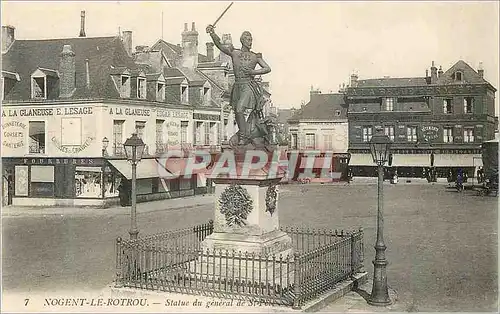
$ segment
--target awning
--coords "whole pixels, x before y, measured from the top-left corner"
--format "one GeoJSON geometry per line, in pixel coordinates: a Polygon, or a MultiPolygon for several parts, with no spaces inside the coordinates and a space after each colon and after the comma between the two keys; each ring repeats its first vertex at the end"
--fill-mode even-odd
{"type": "Polygon", "coordinates": [[[477,167],[482,166],[482,159],[480,154],[435,154],[435,161],[434,165],[438,167],[477,167]]]}
{"type": "MultiPolygon", "coordinates": [[[[314,158],[313,170],[314,169],[316,169],[325,167],[325,165],[328,165],[328,160],[325,159],[331,159],[332,157],[326,158],[328,157],[307,157],[305,156],[301,158],[301,163],[300,168],[308,168],[308,163],[310,163],[310,159],[314,158]]],[[[329,162],[330,168],[332,165],[332,161],[329,162]]]]}
{"type": "Polygon", "coordinates": [[[351,157],[349,163],[350,166],[376,166],[374,162],[373,161],[371,154],[351,154],[351,157]]]}
{"type": "MultiPolygon", "coordinates": [[[[177,175],[185,175],[187,170],[188,162],[199,163],[202,161],[201,158],[196,158],[196,160],[191,162],[190,158],[169,158],[167,159],[162,159],[158,162],[161,162],[164,167],[171,173],[177,175]]],[[[200,169],[192,169],[192,174],[206,173],[207,169],[204,167],[200,169]]]]}
{"type": "Polygon", "coordinates": [[[392,166],[401,167],[430,167],[431,165],[430,154],[393,154],[392,166]]]}
{"type": "MultiPolygon", "coordinates": [[[[139,179],[153,178],[162,177],[174,177],[171,173],[166,170],[154,159],[142,159],[137,165],[136,178],[139,179]]],[[[108,160],[109,163],[118,171],[128,179],[132,179],[132,167],[131,163],[126,160],[108,160]]]]}

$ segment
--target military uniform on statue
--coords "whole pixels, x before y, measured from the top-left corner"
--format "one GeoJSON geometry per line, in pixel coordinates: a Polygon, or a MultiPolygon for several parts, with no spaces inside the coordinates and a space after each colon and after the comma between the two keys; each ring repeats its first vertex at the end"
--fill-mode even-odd
{"type": "MultiPolygon", "coordinates": [[[[219,37],[215,34],[213,25],[208,25],[207,30],[217,47],[232,58],[235,78],[231,94],[231,104],[239,130],[230,139],[230,150],[226,150],[219,158],[234,158],[236,168],[231,175],[214,170],[210,176],[215,184],[214,232],[203,241],[202,247],[210,252],[215,250],[215,254],[226,251],[265,257],[273,255],[285,257],[292,255],[292,242],[290,236],[279,229],[278,185],[284,174],[278,167],[277,159],[273,163],[273,155],[276,149],[276,141],[275,126],[272,120],[263,116],[264,99],[261,86],[254,76],[271,72],[269,65],[263,60],[262,55],[251,51],[252,37],[248,31],[243,32],[240,39],[242,46],[240,50],[222,45],[219,37]],[[257,169],[249,169],[250,163],[256,163],[256,155],[267,156],[266,165],[257,169]],[[245,116],[247,111],[250,111],[246,120],[245,116]],[[261,68],[255,70],[257,63],[261,68]]],[[[258,276],[269,270],[261,266],[260,268],[248,266],[234,269],[238,276],[258,276]]],[[[207,259],[206,267],[218,269],[225,260],[207,259]]],[[[275,272],[284,270],[273,269],[275,272]]]]}

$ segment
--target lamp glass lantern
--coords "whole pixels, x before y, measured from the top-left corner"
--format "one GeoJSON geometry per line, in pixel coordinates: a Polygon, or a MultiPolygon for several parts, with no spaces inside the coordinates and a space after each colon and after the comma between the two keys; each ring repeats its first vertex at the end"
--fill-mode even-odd
{"type": "Polygon", "coordinates": [[[128,161],[135,162],[137,162],[141,160],[145,149],[145,144],[137,135],[137,133],[133,133],[131,137],[127,139],[123,145],[124,145],[125,154],[128,161]]]}
{"type": "Polygon", "coordinates": [[[104,137],[102,141],[102,148],[104,152],[107,148],[109,144],[109,141],[107,137],[104,137]]]}
{"type": "Polygon", "coordinates": [[[374,162],[378,165],[382,165],[389,160],[390,149],[392,142],[388,136],[381,133],[373,135],[370,141],[370,151],[374,162]]]}

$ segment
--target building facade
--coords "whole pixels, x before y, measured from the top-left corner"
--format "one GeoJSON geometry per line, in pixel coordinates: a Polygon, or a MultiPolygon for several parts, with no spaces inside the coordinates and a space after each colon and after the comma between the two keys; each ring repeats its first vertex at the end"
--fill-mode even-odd
{"type": "MultiPolygon", "coordinates": [[[[347,107],[344,101],[344,95],[339,93],[333,94],[323,94],[319,91],[315,90],[311,90],[310,95],[310,101],[300,109],[296,111],[292,117],[288,119],[288,129],[290,137],[288,141],[289,153],[298,153],[299,159],[295,165],[295,175],[289,179],[296,180],[298,176],[307,166],[306,158],[302,158],[305,152],[312,151],[317,151],[319,156],[332,158],[331,166],[331,170],[335,179],[340,179],[346,176],[348,156],[347,152],[348,148],[348,130],[347,107]]],[[[314,167],[317,178],[322,170],[324,162],[318,158],[314,167]]]]}
{"type": "Polygon", "coordinates": [[[426,75],[421,77],[401,78],[387,78],[359,80],[357,75],[352,75],[350,85],[345,89],[346,101],[348,106],[350,166],[355,176],[375,176],[376,169],[369,152],[369,141],[376,130],[380,130],[390,137],[393,142],[390,163],[399,176],[414,177],[425,177],[425,173],[431,168],[436,170],[438,177],[455,176],[459,168],[465,169],[470,177],[475,173],[475,169],[482,165],[480,151],[481,143],[494,138],[495,126],[495,88],[484,77],[484,71],[480,68],[476,71],[461,59],[446,71],[436,67],[433,62],[430,71],[426,70],[426,75]]]}
{"type": "Polygon", "coordinates": [[[16,40],[14,27],[2,26],[2,39],[2,160],[3,178],[9,178],[9,203],[16,205],[92,205],[105,206],[117,203],[120,186],[130,186],[131,168],[124,155],[123,143],[134,132],[147,144],[144,155],[137,168],[138,201],[185,196],[206,192],[208,188],[201,172],[192,178],[182,177],[183,157],[163,165],[158,159],[169,149],[180,149],[187,154],[201,137],[207,140],[202,143],[220,147],[221,106],[212,100],[212,86],[208,80],[194,80],[168,72],[168,59],[162,54],[151,55],[149,62],[139,62],[132,51],[132,32],[125,30],[121,36],[87,38],[82,28],[80,37],[42,40],[16,40]],[[159,178],[162,173],[180,173],[181,177],[170,176],[166,179],[159,178]],[[198,136],[200,122],[204,133],[198,136]]]}

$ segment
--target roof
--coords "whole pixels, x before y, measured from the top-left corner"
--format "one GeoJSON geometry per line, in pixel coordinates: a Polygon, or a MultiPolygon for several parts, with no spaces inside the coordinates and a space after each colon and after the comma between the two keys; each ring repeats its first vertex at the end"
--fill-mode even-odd
{"type": "Polygon", "coordinates": [[[12,88],[7,99],[18,100],[26,100],[31,99],[30,75],[38,68],[59,70],[60,56],[64,45],[70,45],[75,55],[76,90],[72,97],[77,98],[104,97],[120,97],[110,75],[111,66],[117,67],[126,67],[131,70],[136,68],[132,58],[127,53],[119,37],[80,37],[78,38],[71,38],[40,40],[16,40],[6,53],[2,55],[2,71],[14,72],[19,74],[21,80],[12,88]],[[86,87],[86,58],[89,62],[90,91],[86,87]]]}
{"type": "Polygon", "coordinates": [[[278,109],[278,115],[277,117],[278,123],[286,123],[288,119],[292,117],[295,111],[294,109],[278,109]]]}
{"type": "Polygon", "coordinates": [[[346,119],[347,115],[347,109],[345,108],[344,95],[342,94],[315,94],[311,95],[311,99],[305,106],[298,110],[296,112],[288,121],[295,120],[293,121],[302,120],[327,120],[346,119]],[[336,110],[340,110],[340,116],[336,114],[336,110]]]}
{"type": "Polygon", "coordinates": [[[395,87],[416,86],[427,85],[426,77],[411,77],[409,78],[381,78],[373,79],[357,80],[357,87],[395,87]]]}
{"type": "MultiPolygon", "coordinates": [[[[440,75],[435,84],[436,85],[463,84],[487,84],[496,91],[496,89],[468,64],[464,60],[459,60],[451,67],[447,71],[440,75]],[[455,80],[453,76],[457,71],[461,71],[463,73],[463,77],[461,81],[455,80]]],[[[364,87],[401,87],[422,86],[429,85],[425,77],[410,77],[408,78],[382,78],[359,80],[357,82],[357,87],[363,88],[364,87]]]]}
{"type": "MultiPolygon", "coordinates": [[[[170,63],[173,60],[178,60],[181,58],[182,54],[182,47],[165,41],[161,39],[160,39],[149,49],[152,50],[162,50],[167,58],[167,59],[170,63]]],[[[209,61],[207,60],[209,59],[205,55],[198,53],[198,62],[200,63],[209,61]]]]}
{"type": "Polygon", "coordinates": [[[173,78],[167,78],[165,79],[166,83],[166,85],[179,85],[185,80],[187,80],[183,77],[175,77],[173,78]]]}
{"type": "Polygon", "coordinates": [[[466,83],[473,84],[490,84],[482,77],[469,65],[463,60],[459,60],[451,67],[439,77],[436,83],[439,84],[468,84],[466,83]],[[463,77],[461,81],[456,81],[453,77],[456,71],[460,71],[463,73],[463,77]]]}
{"type": "Polygon", "coordinates": [[[173,77],[184,77],[184,74],[177,68],[171,68],[165,67],[164,70],[164,75],[166,78],[173,77]]]}

